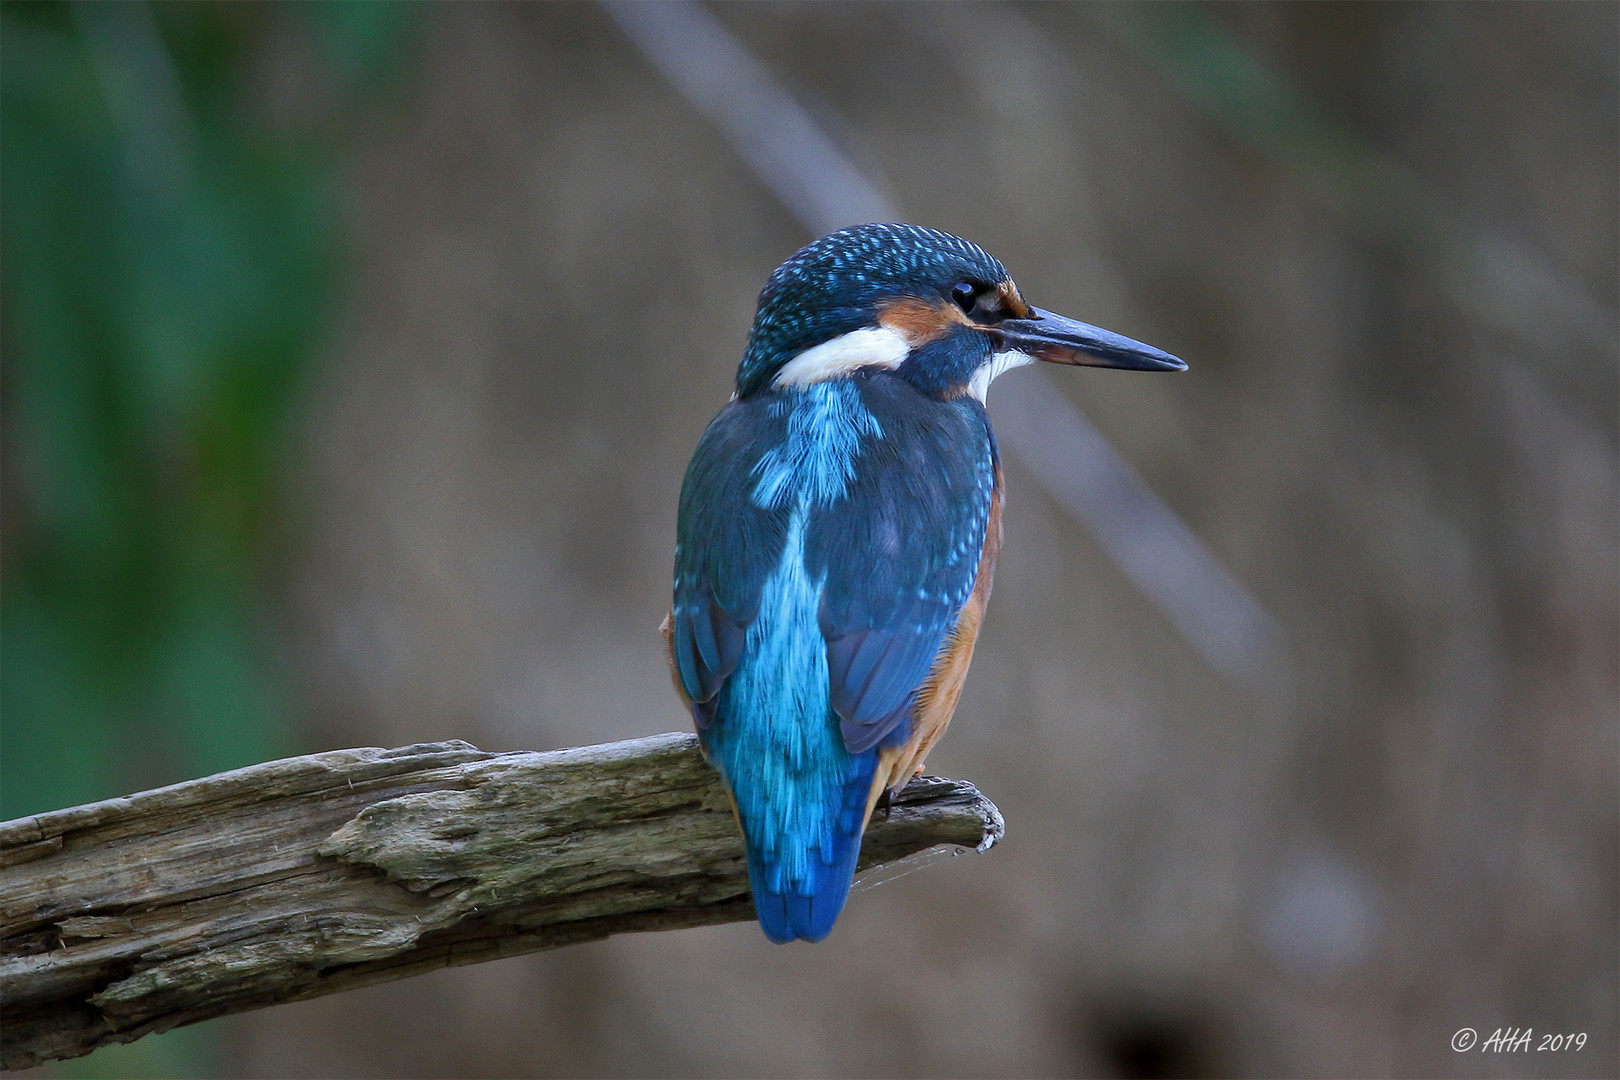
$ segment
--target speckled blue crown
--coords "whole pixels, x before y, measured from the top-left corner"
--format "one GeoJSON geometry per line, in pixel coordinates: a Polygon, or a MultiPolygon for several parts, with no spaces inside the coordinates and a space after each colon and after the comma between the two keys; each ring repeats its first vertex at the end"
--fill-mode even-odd
{"type": "Polygon", "coordinates": [[[872,322],[878,301],[900,295],[922,295],[947,288],[965,278],[988,285],[1008,278],[1001,263],[975,244],[941,231],[905,224],[865,224],[832,232],[803,247],[774,271],[760,293],[757,311],[737,377],[737,395],[744,397],[765,386],[776,370],[804,349],[872,322]]]}

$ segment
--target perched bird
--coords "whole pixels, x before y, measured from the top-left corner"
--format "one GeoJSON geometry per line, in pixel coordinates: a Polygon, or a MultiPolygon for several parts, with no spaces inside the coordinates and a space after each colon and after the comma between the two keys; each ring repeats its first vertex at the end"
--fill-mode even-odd
{"type": "Polygon", "coordinates": [[[1002,473],[984,402],[992,379],[1032,360],[1145,370],[1183,370],[1184,362],[1145,344],[1027,305],[1002,264],[970,241],[911,224],[873,224],[833,232],[800,249],[764,285],[731,400],[705,430],[687,470],[679,503],[672,611],[662,626],[676,688],[690,709],[706,758],[724,780],[742,830],[758,920],[772,942],[824,939],[847,900],[864,827],[882,797],[908,783],[948,724],[959,697],[988,598],[1001,535],[1002,473]]]}

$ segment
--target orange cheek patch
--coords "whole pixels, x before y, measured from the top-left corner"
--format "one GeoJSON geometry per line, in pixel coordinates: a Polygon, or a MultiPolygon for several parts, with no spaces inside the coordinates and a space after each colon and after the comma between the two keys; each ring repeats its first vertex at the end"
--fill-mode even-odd
{"type": "Polygon", "coordinates": [[[892,302],[879,311],[878,320],[880,324],[899,333],[913,349],[940,339],[957,326],[968,325],[967,319],[955,305],[942,301],[930,301],[913,298],[903,298],[892,302]]]}
{"type": "Polygon", "coordinates": [[[1023,299],[1011,279],[1000,283],[997,287],[997,292],[1001,302],[1001,310],[1016,318],[1029,318],[1031,311],[1029,306],[1023,299]]]}

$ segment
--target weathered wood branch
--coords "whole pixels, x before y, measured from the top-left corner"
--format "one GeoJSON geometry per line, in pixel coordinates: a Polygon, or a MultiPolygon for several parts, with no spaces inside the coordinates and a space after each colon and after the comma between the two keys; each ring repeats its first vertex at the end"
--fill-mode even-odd
{"type": "MultiPolygon", "coordinates": [[[[753,917],[740,838],[722,790],[689,735],[671,735],[548,753],[487,753],[463,742],[338,751],[275,761],[138,794],[0,824],[0,1065],[13,1070],[212,1017],[620,933],[715,924],[753,917]]],[[[984,851],[1002,835],[1000,813],[969,784],[920,777],[868,831],[861,856],[862,869],[943,845],[984,851]]]]}

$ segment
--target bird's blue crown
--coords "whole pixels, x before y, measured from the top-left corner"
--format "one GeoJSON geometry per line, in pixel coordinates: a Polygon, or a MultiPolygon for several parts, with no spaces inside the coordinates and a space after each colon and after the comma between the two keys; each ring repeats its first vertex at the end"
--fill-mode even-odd
{"type": "Polygon", "coordinates": [[[872,324],[879,302],[899,296],[946,295],[953,284],[966,279],[991,286],[1009,277],[1001,263],[978,246],[949,233],[907,224],[864,224],[830,233],[803,247],[773,272],[760,294],[757,311],[737,377],[737,396],[746,397],[768,385],[776,372],[801,351],[849,331],[872,324]]]}

